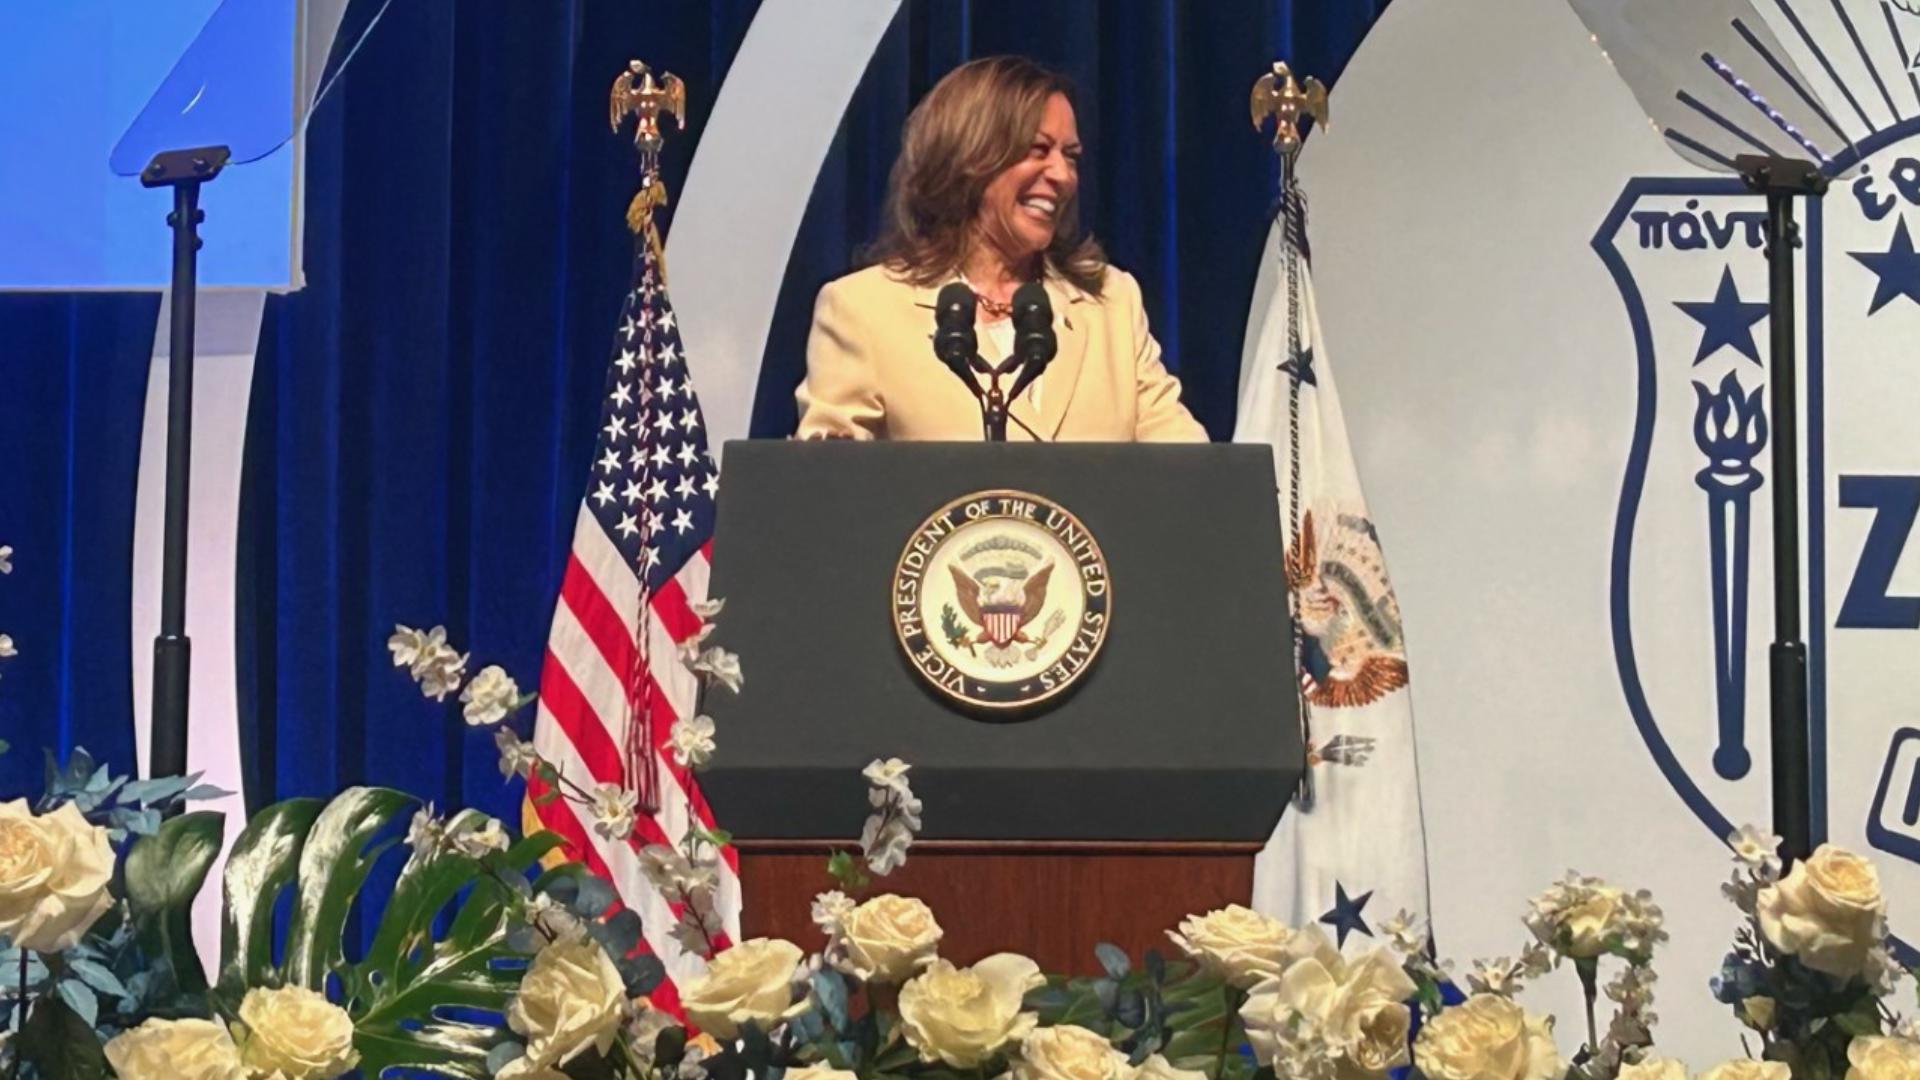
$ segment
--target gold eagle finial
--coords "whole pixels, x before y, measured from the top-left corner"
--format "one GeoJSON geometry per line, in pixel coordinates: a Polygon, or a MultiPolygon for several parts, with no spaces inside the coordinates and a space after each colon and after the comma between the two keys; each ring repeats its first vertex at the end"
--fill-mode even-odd
{"type": "Polygon", "coordinates": [[[1310,115],[1320,127],[1330,127],[1327,88],[1318,80],[1310,76],[1299,82],[1285,62],[1275,62],[1270,72],[1262,75],[1253,85],[1250,104],[1252,122],[1256,130],[1261,130],[1270,116],[1274,122],[1274,148],[1289,157],[1297,152],[1301,143],[1301,118],[1310,115]]]}
{"type": "Polygon", "coordinates": [[[663,73],[657,81],[649,66],[639,60],[630,60],[626,70],[617,75],[610,93],[610,126],[618,133],[629,114],[636,118],[634,141],[643,154],[657,153],[662,144],[658,118],[661,112],[672,114],[680,130],[685,129],[686,91],[683,81],[671,73],[663,73]]]}
{"type": "Polygon", "coordinates": [[[686,117],[686,88],[682,79],[664,71],[657,80],[648,65],[635,58],[614,79],[609,100],[609,119],[612,130],[619,133],[629,115],[635,121],[634,144],[640,155],[641,187],[629,204],[626,220],[632,233],[644,235],[665,277],[664,247],[652,211],[668,203],[668,193],[659,169],[659,154],[664,142],[658,120],[662,112],[672,115],[683,131],[686,117]]]}

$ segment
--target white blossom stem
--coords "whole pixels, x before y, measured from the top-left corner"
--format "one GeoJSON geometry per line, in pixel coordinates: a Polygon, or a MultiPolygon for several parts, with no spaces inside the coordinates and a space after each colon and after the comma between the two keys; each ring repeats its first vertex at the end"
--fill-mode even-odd
{"type": "Polygon", "coordinates": [[[1599,1049],[1599,1040],[1597,1034],[1596,1007],[1597,995],[1597,958],[1575,959],[1575,967],[1580,979],[1584,995],[1588,1035],[1587,1048],[1590,1054],[1598,1055],[1599,1049]]]}

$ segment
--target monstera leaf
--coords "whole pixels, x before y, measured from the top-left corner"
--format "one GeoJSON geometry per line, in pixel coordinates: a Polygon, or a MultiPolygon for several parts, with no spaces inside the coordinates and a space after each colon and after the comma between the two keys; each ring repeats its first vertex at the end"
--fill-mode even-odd
{"type": "MultiPolygon", "coordinates": [[[[525,886],[516,869],[497,876],[478,860],[453,852],[409,858],[378,917],[371,946],[357,964],[346,961],[343,932],[358,895],[376,862],[393,846],[398,819],[419,807],[419,800],[389,788],[351,788],[329,802],[297,800],[272,806],[249,823],[227,865],[220,992],[233,1005],[250,986],[292,984],[328,991],[330,978],[354,1024],[362,1074],[375,1078],[395,1069],[419,1069],[485,1080],[487,1051],[505,1037],[498,1026],[454,1019],[442,1013],[450,1007],[502,1012],[522,977],[525,958],[507,945],[513,894],[525,886]],[[273,963],[274,907],[289,887],[294,898],[277,969],[273,963]],[[445,935],[435,938],[435,921],[453,907],[445,935]]],[[[496,865],[517,868],[532,865],[561,842],[552,834],[520,840],[496,865]]],[[[456,827],[480,817],[469,810],[451,823],[456,827]]]]}
{"type": "MultiPolygon", "coordinates": [[[[362,1069],[371,1077],[389,1069],[430,1069],[486,1080],[488,1051],[503,1038],[497,1026],[469,1023],[444,1014],[449,1007],[503,1013],[523,974],[526,957],[508,944],[511,893],[507,884],[488,873],[478,860],[447,852],[429,861],[413,860],[402,871],[365,958],[343,974],[350,991],[362,1069]],[[466,894],[441,939],[433,939],[433,921],[465,890],[466,894]]],[[[518,841],[501,860],[512,868],[532,865],[562,842],[556,834],[543,833],[518,841]]]]}
{"type": "Polygon", "coordinates": [[[206,978],[191,939],[191,907],[223,842],[224,814],[204,810],[169,818],[150,835],[140,836],[130,848],[125,863],[126,892],[141,945],[149,955],[162,960],[180,991],[197,992],[207,989],[206,978]]]}

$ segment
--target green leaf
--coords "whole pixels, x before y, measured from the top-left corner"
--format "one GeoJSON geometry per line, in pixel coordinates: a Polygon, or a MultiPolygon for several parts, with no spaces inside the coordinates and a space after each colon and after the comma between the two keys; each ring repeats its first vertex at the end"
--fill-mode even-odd
{"type": "MultiPolygon", "coordinates": [[[[487,1054],[502,1035],[499,1029],[452,1022],[436,1011],[453,1006],[504,1013],[525,969],[498,963],[518,956],[507,942],[513,898],[510,888],[478,862],[460,855],[444,855],[428,863],[412,862],[403,872],[386,906],[366,958],[350,968],[347,981],[363,991],[355,1013],[355,1047],[360,1051],[362,1075],[376,1077],[391,1069],[422,1069],[485,1080],[487,1054]],[[468,891],[442,940],[432,940],[433,921],[464,890],[468,891]]],[[[515,843],[501,858],[514,867],[533,865],[564,841],[554,833],[543,832],[515,843]]]]}
{"type": "Polygon", "coordinates": [[[905,1069],[919,1061],[918,1051],[903,1041],[879,1055],[872,1065],[873,1069],[880,1072],[893,1072],[905,1069]]]}
{"type": "Polygon", "coordinates": [[[1834,1017],[1834,1023],[1850,1037],[1869,1036],[1876,1036],[1881,1034],[1880,1020],[1876,1012],[1857,1010],[1839,1014],[1834,1017]]]}
{"type": "Polygon", "coordinates": [[[222,992],[236,999],[246,987],[260,984],[272,967],[274,908],[281,891],[293,880],[306,837],[326,802],[315,798],[299,798],[275,804],[257,814],[238,837],[225,867],[220,986],[222,992]]]}
{"type": "Polygon", "coordinates": [[[827,872],[843,889],[856,890],[863,888],[870,883],[870,878],[862,871],[859,861],[849,852],[842,850],[835,850],[830,854],[827,864],[827,872]]]}
{"type": "Polygon", "coordinates": [[[354,1044],[360,1055],[360,1076],[379,1077],[392,1070],[423,1071],[470,1080],[489,1080],[486,1062],[491,1046],[500,1040],[503,1032],[494,1027],[440,1020],[436,1020],[414,1031],[355,1029],[354,1044]]]}
{"type": "Polygon", "coordinates": [[[327,974],[343,961],[343,929],[351,904],[379,856],[394,841],[368,846],[402,811],[418,804],[412,796],[392,789],[353,786],[328,803],[307,833],[299,860],[294,906],[287,933],[285,973],[289,983],[322,990],[327,974]]]}
{"type": "Polygon", "coordinates": [[[22,1059],[33,1064],[42,1080],[104,1080],[110,1075],[101,1040],[84,1019],[58,997],[49,996],[39,1000],[17,1038],[16,1046],[22,1059]]]}
{"type": "Polygon", "coordinates": [[[689,823],[688,830],[702,841],[717,847],[723,847],[732,842],[732,834],[726,830],[706,827],[696,816],[689,823]]]}
{"type": "Polygon", "coordinates": [[[1075,1025],[1100,1030],[1106,1025],[1107,1017],[1092,980],[1076,979],[1040,988],[1028,994],[1026,1005],[1039,1013],[1040,1021],[1044,1026],[1075,1025]]]}
{"type": "Polygon", "coordinates": [[[164,958],[180,990],[197,993],[207,988],[206,976],[192,941],[191,903],[202,887],[211,864],[220,852],[224,836],[224,815],[211,810],[178,815],[161,823],[153,834],[139,837],[130,848],[125,863],[125,883],[137,933],[143,949],[151,956],[164,958]]]}

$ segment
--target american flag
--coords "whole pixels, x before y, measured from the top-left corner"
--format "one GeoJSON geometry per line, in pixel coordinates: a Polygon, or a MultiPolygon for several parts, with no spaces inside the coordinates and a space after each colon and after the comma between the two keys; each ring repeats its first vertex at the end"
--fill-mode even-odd
{"type": "MultiPolygon", "coordinates": [[[[666,741],[674,720],[694,714],[698,683],[676,648],[700,626],[689,605],[706,600],[718,475],[650,229],[635,233],[635,268],[613,344],[593,462],[550,631],[541,679],[533,746],[575,784],[619,783],[644,795],[637,826],[627,842],[610,841],[593,830],[587,809],[565,799],[538,800],[544,789],[537,776],[528,790],[543,825],[566,839],[569,854],[614,884],[623,903],[641,915],[645,945],[663,961],[668,979],[653,993],[654,1004],[678,1013],[678,985],[704,970],[705,960],[670,936],[681,910],[644,879],[636,853],[649,844],[678,845],[695,815],[711,828],[714,819],[690,771],[674,762],[666,741]],[[655,793],[658,809],[648,814],[645,794],[655,793]]],[[[739,885],[735,852],[723,850],[716,904],[727,931],[718,947],[738,936],[739,885]]]]}

